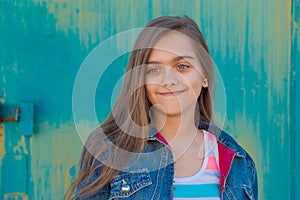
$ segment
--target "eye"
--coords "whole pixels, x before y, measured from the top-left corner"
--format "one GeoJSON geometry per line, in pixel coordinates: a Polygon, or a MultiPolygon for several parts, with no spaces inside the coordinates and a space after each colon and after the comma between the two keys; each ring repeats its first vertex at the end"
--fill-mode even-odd
{"type": "Polygon", "coordinates": [[[177,66],[178,70],[181,71],[189,68],[190,66],[183,64],[181,64],[177,66]]]}
{"type": "Polygon", "coordinates": [[[160,72],[160,68],[158,67],[153,67],[149,69],[148,68],[147,73],[156,73],[160,72]]]}

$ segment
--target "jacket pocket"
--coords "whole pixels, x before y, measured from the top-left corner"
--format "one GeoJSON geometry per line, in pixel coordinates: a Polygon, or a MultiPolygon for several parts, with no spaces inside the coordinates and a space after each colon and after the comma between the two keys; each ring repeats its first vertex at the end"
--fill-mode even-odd
{"type": "Polygon", "coordinates": [[[246,185],[244,185],[242,186],[245,193],[248,198],[248,199],[253,200],[255,200],[252,188],[246,185]]]}
{"type": "Polygon", "coordinates": [[[122,172],[119,174],[112,180],[110,185],[111,187],[109,199],[110,200],[117,198],[125,198],[129,197],[143,188],[152,184],[152,181],[149,173],[147,169],[145,168],[144,168],[139,170],[130,172],[122,172]]]}

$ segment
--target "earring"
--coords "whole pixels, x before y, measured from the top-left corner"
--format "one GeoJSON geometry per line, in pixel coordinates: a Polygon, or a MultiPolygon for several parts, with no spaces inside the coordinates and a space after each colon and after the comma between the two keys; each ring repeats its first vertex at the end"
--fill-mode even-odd
{"type": "Polygon", "coordinates": [[[209,87],[208,86],[208,81],[206,77],[203,81],[202,87],[203,86],[205,88],[209,87]]]}

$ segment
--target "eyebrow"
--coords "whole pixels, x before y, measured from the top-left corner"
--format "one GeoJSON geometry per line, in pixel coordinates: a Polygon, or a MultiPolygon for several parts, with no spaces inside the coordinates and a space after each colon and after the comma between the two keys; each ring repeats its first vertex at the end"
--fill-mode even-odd
{"type": "MultiPolygon", "coordinates": [[[[177,56],[173,58],[172,58],[171,62],[175,62],[185,59],[189,59],[193,60],[194,58],[194,57],[187,55],[183,55],[185,56],[177,56]]],[[[162,64],[158,61],[150,61],[148,62],[146,63],[148,64],[162,64]]]]}

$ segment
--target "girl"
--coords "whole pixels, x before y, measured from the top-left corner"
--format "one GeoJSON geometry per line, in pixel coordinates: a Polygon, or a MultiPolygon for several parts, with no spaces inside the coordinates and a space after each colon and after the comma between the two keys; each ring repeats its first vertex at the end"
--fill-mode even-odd
{"type": "Polygon", "coordinates": [[[147,24],[137,39],[130,57],[123,84],[122,90],[108,118],[88,139],[82,153],[79,173],[66,195],[66,199],[129,199],[133,200],[152,199],[216,199],[257,199],[257,176],[253,160],[230,136],[213,124],[214,66],[208,48],[196,23],[188,17],[174,17],[166,16],[157,18],[147,24]]]}

